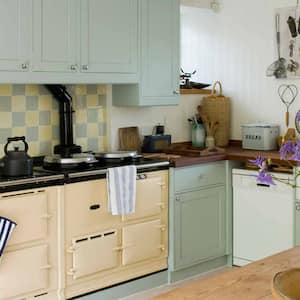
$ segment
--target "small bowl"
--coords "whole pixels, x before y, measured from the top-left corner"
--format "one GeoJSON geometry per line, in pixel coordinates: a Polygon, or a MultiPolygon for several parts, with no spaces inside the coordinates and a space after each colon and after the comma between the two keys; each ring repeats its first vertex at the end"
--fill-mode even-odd
{"type": "Polygon", "coordinates": [[[300,300],[300,268],[293,268],[283,272],[277,273],[274,277],[272,283],[272,294],[274,299],[279,300],[300,300]]]}

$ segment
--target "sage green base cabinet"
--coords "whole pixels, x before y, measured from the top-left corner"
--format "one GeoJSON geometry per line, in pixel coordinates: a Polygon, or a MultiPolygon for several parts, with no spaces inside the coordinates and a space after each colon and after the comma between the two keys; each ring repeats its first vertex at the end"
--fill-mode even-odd
{"type": "Polygon", "coordinates": [[[174,168],[170,169],[170,205],[169,209],[170,213],[169,220],[169,282],[173,282],[179,280],[226,265],[231,265],[232,261],[232,216],[231,171],[232,167],[230,161],[221,161],[217,162],[204,164],[181,168],[174,168]]]}
{"type": "Polygon", "coordinates": [[[165,105],[175,105],[179,103],[179,6],[179,0],[139,0],[140,10],[140,21],[139,25],[140,31],[140,77],[139,84],[125,85],[113,85],[113,104],[120,106],[142,106],[165,105]]]}

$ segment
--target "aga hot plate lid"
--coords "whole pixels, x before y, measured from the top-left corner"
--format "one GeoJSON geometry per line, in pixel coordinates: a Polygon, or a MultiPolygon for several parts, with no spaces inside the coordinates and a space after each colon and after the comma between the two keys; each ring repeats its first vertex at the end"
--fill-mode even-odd
{"type": "Polygon", "coordinates": [[[136,152],[138,151],[113,151],[111,152],[105,152],[95,153],[95,157],[99,159],[99,158],[106,159],[117,159],[134,158],[138,158],[143,157],[136,152]]]}
{"type": "Polygon", "coordinates": [[[72,157],[68,157],[66,158],[59,156],[61,155],[46,156],[44,159],[44,163],[51,164],[62,164],[60,165],[69,164],[89,163],[94,163],[98,162],[93,154],[89,153],[79,153],[77,154],[73,154],[72,157]]]}

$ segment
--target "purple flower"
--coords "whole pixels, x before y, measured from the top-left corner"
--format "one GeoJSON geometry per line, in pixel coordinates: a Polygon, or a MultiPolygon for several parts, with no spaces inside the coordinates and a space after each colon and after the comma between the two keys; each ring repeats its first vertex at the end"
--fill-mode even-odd
{"type": "Polygon", "coordinates": [[[273,179],[272,175],[267,173],[266,169],[264,169],[260,171],[259,170],[258,175],[254,175],[256,178],[257,182],[262,183],[260,184],[275,185],[275,183],[273,179]]]}
{"type": "Polygon", "coordinates": [[[300,120],[300,110],[299,110],[296,115],[296,120],[295,118],[296,122],[299,122],[300,120]]]}
{"type": "Polygon", "coordinates": [[[250,160],[248,161],[255,165],[261,168],[265,166],[264,165],[265,160],[262,156],[258,156],[255,160],[250,160]]]}
{"type": "Polygon", "coordinates": [[[295,147],[292,141],[288,141],[284,143],[281,147],[279,151],[280,152],[280,156],[282,160],[286,160],[290,158],[289,156],[293,154],[294,154],[295,150],[295,147]]]}

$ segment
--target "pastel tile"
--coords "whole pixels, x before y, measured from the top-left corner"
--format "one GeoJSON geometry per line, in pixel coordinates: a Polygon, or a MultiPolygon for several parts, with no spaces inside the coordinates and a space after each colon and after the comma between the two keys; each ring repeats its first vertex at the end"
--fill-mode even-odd
{"type": "Polygon", "coordinates": [[[39,95],[49,95],[50,93],[47,88],[43,85],[38,85],[39,95]]]}
{"type": "Polygon", "coordinates": [[[26,134],[26,128],[24,127],[13,127],[12,130],[12,135],[15,136],[25,136],[26,134]]]}
{"type": "Polygon", "coordinates": [[[98,110],[96,109],[88,109],[87,112],[87,122],[90,123],[97,123],[98,121],[98,110]]]}
{"type": "Polygon", "coordinates": [[[38,96],[26,96],[26,110],[29,111],[37,111],[39,108],[39,100],[38,96]]]}
{"type": "Polygon", "coordinates": [[[59,140],[60,133],[59,132],[59,126],[52,126],[52,139],[59,140]]]}
{"type": "Polygon", "coordinates": [[[76,109],[86,109],[87,105],[87,99],[86,95],[77,95],[75,99],[76,99],[76,109]]]}
{"type": "Polygon", "coordinates": [[[39,125],[51,125],[51,115],[50,111],[40,111],[39,114],[39,125]]]}
{"type": "Polygon", "coordinates": [[[39,149],[41,154],[46,155],[50,155],[52,152],[52,142],[50,141],[44,141],[40,142],[40,146],[39,144],[40,149],[39,149]]]}
{"type": "Polygon", "coordinates": [[[77,110],[76,113],[76,121],[77,125],[79,123],[87,123],[87,111],[85,110],[77,110]]]}
{"type": "Polygon", "coordinates": [[[87,85],[87,94],[97,94],[97,85],[87,85]]]}
{"type": "Polygon", "coordinates": [[[6,112],[0,111],[0,128],[11,128],[12,126],[12,113],[10,112],[6,112]]]}
{"type": "Polygon", "coordinates": [[[106,95],[107,91],[107,86],[102,84],[100,85],[98,85],[97,88],[97,93],[100,95],[106,95]]]}
{"type": "MultiPolygon", "coordinates": [[[[8,137],[12,137],[12,128],[0,128],[0,143],[2,144],[6,144],[7,140],[8,137]]],[[[2,149],[1,145],[0,148],[1,149],[2,149]]]]}
{"type": "Polygon", "coordinates": [[[28,111],[30,112],[26,112],[26,126],[38,126],[39,124],[39,112],[37,111],[28,111]]]}
{"type": "Polygon", "coordinates": [[[16,96],[19,95],[25,95],[25,85],[19,84],[15,84],[14,86],[13,84],[12,91],[12,95],[16,96]]]}
{"type": "Polygon", "coordinates": [[[31,85],[26,85],[25,88],[25,96],[38,96],[39,94],[39,90],[38,85],[34,85],[30,84],[31,85]]]}
{"type": "Polygon", "coordinates": [[[11,96],[12,94],[12,85],[10,84],[0,84],[0,96],[11,96]]]}
{"type": "Polygon", "coordinates": [[[9,96],[0,96],[0,111],[3,112],[10,112],[12,109],[11,101],[11,97],[9,96]]]}
{"type": "Polygon", "coordinates": [[[15,127],[21,126],[25,126],[25,112],[12,112],[12,126],[15,127]]]}
{"type": "Polygon", "coordinates": [[[98,95],[98,103],[100,106],[104,106],[104,108],[107,104],[107,96],[105,95],[98,95]]]}
{"type": "Polygon", "coordinates": [[[39,97],[39,110],[41,110],[50,111],[52,108],[52,101],[55,101],[51,95],[42,95],[40,96],[39,97]]]}
{"type": "Polygon", "coordinates": [[[92,151],[96,151],[94,152],[98,151],[98,138],[88,138],[87,143],[87,148],[92,151]]]}
{"type": "Polygon", "coordinates": [[[87,89],[86,85],[76,85],[75,90],[75,94],[78,95],[86,95],[87,93],[87,89]]]}
{"type": "Polygon", "coordinates": [[[87,137],[87,125],[85,124],[76,124],[76,128],[75,131],[76,137],[80,138],[85,137],[87,137]]]}
{"type": "Polygon", "coordinates": [[[107,130],[106,123],[102,122],[98,123],[98,135],[103,137],[104,136],[108,135],[107,134],[107,130]]]}
{"type": "Polygon", "coordinates": [[[98,96],[96,95],[87,95],[87,107],[97,106],[99,105],[98,100],[98,96]]]}
{"type": "Polygon", "coordinates": [[[87,124],[87,136],[90,137],[98,137],[98,124],[87,124]]]}
{"type": "Polygon", "coordinates": [[[39,140],[42,141],[48,141],[52,139],[52,127],[50,126],[40,126],[39,129],[39,140]]]}
{"type": "Polygon", "coordinates": [[[25,112],[26,110],[26,103],[25,96],[23,95],[21,96],[12,96],[11,99],[11,110],[15,112],[25,112]]]}
{"type": "Polygon", "coordinates": [[[26,138],[28,142],[37,141],[39,140],[39,128],[37,127],[27,127],[26,130],[26,138]]]}
{"type": "Polygon", "coordinates": [[[86,151],[88,150],[87,143],[88,138],[76,138],[76,140],[75,138],[76,144],[80,145],[82,147],[82,151],[86,151]]]}
{"type": "Polygon", "coordinates": [[[40,146],[39,148],[40,143],[38,142],[30,142],[29,145],[28,151],[29,155],[33,156],[37,156],[43,153],[40,152],[40,146]]]}
{"type": "Polygon", "coordinates": [[[51,124],[52,126],[56,126],[59,125],[59,116],[58,112],[54,111],[51,111],[51,124]]]}

